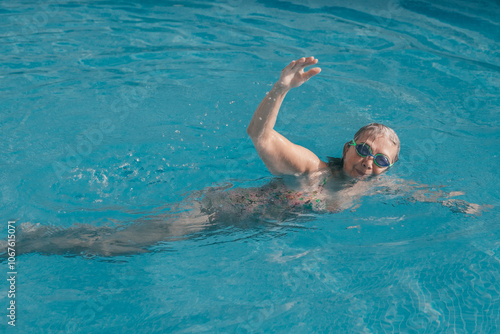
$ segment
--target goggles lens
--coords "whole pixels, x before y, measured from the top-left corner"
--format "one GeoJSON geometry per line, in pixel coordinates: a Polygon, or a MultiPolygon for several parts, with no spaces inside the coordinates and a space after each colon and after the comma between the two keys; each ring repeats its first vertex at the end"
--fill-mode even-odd
{"type": "Polygon", "coordinates": [[[356,144],[353,139],[351,146],[355,146],[355,147],[357,154],[361,156],[361,157],[372,156],[374,159],[374,163],[378,166],[382,168],[384,168],[392,166],[389,159],[386,155],[380,153],[375,155],[372,154],[372,152],[371,148],[368,144],[364,143],[362,143],[356,144]]]}

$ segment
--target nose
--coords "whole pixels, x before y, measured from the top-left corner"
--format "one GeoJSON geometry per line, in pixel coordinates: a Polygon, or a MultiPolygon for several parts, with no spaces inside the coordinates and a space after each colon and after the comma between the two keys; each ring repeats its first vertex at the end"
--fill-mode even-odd
{"type": "Polygon", "coordinates": [[[363,162],[362,163],[364,168],[368,169],[372,169],[373,165],[373,159],[375,159],[371,156],[366,156],[363,160],[363,162]]]}

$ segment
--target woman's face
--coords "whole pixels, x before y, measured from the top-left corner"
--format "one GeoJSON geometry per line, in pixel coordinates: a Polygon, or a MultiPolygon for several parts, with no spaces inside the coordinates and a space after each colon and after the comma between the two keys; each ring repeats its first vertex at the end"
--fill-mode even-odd
{"type": "MultiPolygon", "coordinates": [[[[344,162],[343,169],[345,173],[352,177],[363,177],[380,174],[388,168],[381,168],[375,164],[372,156],[361,157],[356,151],[356,146],[348,145],[344,149],[344,162]]],[[[375,138],[371,138],[367,135],[363,135],[358,139],[356,140],[356,144],[365,143],[371,147],[373,156],[374,155],[381,153],[387,156],[392,164],[393,164],[397,153],[397,147],[389,139],[384,136],[380,136],[375,138]]]]}

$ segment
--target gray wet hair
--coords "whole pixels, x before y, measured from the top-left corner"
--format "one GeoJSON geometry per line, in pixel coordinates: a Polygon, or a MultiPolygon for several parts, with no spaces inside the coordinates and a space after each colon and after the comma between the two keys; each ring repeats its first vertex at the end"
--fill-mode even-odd
{"type": "Polygon", "coordinates": [[[397,152],[393,162],[394,163],[399,160],[400,145],[400,141],[395,131],[389,127],[382,124],[376,123],[371,123],[364,126],[358,130],[354,136],[354,142],[364,135],[368,135],[369,138],[376,138],[382,136],[390,140],[397,148],[397,152]]]}

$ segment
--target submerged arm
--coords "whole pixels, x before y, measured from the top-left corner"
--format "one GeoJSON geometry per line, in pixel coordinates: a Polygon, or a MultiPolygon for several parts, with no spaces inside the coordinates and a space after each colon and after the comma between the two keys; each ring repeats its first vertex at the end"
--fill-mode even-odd
{"type": "Polygon", "coordinates": [[[312,77],[320,72],[320,68],[313,68],[304,73],[304,67],[316,64],[318,60],[313,57],[309,57],[293,61],[283,69],[280,78],[260,104],[255,112],[247,129],[247,133],[251,138],[259,155],[266,165],[270,172],[277,175],[284,174],[299,174],[313,172],[326,167],[326,164],[322,161],[311,151],[301,146],[294,144],[274,129],[278,113],[282,103],[286,95],[290,89],[301,85],[312,77]]]}
{"type": "Polygon", "coordinates": [[[481,205],[467,202],[467,201],[454,198],[463,195],[466,193],[459,191],[446,192],[441,190],[437,190],[433,187],[405,180],[392,180],[388,182],[385,178],[377,193],[394,194],[392,195],[401,196],[412,202],[439,203],[449,208],[454,212],[478,215],[484,210],[492,207],[488,205],[481,205]]]}
{"type": "Polygon", "coordinates": [[[453,198],[466,194],[463,192],[450,192],[448,193],[441,191],[419,190],[421,191],[416,191],[412,194],[412,198],[414,201],[425,202],[434,202],[439,203],[446,207],[450,208],[451,211],[469,214],[479,215],[481,211],[489,206],[482,206],[478,204],[468,202],[464,200],[453,198]]]}

